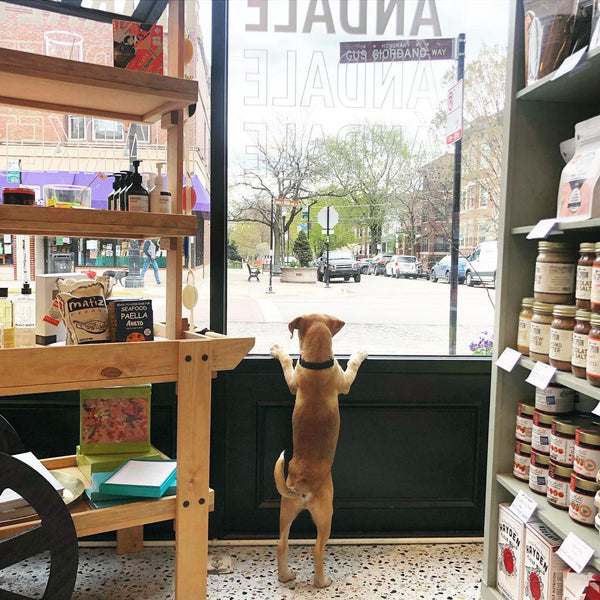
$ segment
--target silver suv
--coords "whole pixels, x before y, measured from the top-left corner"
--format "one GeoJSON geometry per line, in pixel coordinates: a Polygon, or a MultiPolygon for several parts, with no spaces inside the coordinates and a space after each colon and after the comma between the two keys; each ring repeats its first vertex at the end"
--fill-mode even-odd
{"type": "Polygon", "coordinates": [[[361,281],[361,275],[357,259],[349,250],[333,250],[329,252],[329,268],[327,272],[327,252],[324,252],[317,261],[317,277],[318,281],[327,281],[336,278],[343,278],[346,282],[352,277],[356,283],[361,281]]]}

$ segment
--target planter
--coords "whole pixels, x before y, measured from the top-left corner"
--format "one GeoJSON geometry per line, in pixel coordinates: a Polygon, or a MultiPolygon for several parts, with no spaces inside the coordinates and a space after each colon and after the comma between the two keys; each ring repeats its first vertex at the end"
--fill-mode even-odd
{"type": "Polygon", "coordinates": [[[281,282],[296,283],[317,283],[317,267],[281,267],[281,282]]]}

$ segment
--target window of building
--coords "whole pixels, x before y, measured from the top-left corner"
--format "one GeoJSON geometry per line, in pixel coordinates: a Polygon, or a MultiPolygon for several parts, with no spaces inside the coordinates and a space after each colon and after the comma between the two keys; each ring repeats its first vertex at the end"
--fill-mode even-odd
{"type": "Polygon", "coordinates": [[[481,187],[480,196],[480,206],[482,207],[486,207],[488,206],[489,198],[489,191],[487,187],[483,186],[481,187]]]}
{"type": "Polygon", "coordinates": [[[123,123],[121,122],[104,119],[98,119],[94,118],[92,121],[93,141],[124,141],[125,137],[123,123]]]}
{"type": "Polygon", "coordinates": [[[81,116],[68,115],[68,140],[79,140],[86,141],[86,127],[85,118],[81,116]]]}

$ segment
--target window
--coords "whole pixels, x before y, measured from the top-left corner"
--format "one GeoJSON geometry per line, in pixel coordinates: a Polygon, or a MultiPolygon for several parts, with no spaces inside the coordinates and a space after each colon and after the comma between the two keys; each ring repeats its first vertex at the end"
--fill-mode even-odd
{"type": "Polygon", "coordinates": [[[85,118],[80,116],[75,116],[69,115],[68,120],[68,140],[86,140],[86,129],[85,118]]]}
{"type": "Polygon", "coordinates": [[[471,210],[475,208],[476,202],[476,187],[474,184],[468,187],[468,209],[471,210]]]}
{"type": "Polygon", "coordinates": [[[93,127],[93,137],[94,141],[123,141],[125,140],[123,123],[115,121],[103,119],[92,119],[93,127]]]}
{"type": "Polygon", "coordinates": [[[482,207],[486,207],[488,206],[489,196],[489,192],[487,188],[482,186],[480,194],[480,206],[482,207]]]}

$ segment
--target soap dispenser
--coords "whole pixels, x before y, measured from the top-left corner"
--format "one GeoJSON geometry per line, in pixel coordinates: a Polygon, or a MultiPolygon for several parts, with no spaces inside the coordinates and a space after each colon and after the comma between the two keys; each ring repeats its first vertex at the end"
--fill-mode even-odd
{"type": "Polygon", "coordinates": [[[138,171],[141,160],[135,160],[132,162],[134,169],[134,171],[131,177],[132,182],[128,192],[128,210],[131,212],[149,212],[149,198],[148,191],[142,186],[142,176],[138,171]]]}
{"type": "Polygon", "coordinates": [[[30,347],[35,346],[35,302],[29,282],[25,281],[21,289],[21,294],[14,299],[14,316],[15,338],[15,347],[30,347]]]}
{"type": "Polygon", "coordinates": [[[107,197],[107,206],[108,210],[118,210],[120,207],[117,202],[118,196],[118,192],[120,188],[121,173],[113,173],[112,175],[108,175],[109,177],[113,177],[114,179],[112,186],[112,189],[109,193],[107,197]]]}
{"type": "Polygon", "coordinates": [[[131,186],[131,177],[132,173],[129,171],[121,171],[121,175],[120,188],[118,193],[119,195],[119,199],[118,206],[117,210],[126,211],[128,210],[127,195],[129,190],[131,186]]]}
{"type": "Polygon", "coordinates": [[[157,162],[156,165],[157,169],[157,173],[154,180],[154,187],[150,193],[150,212],[162,213],[171,214],[171,192],[165,189],[165,180],[162,174],[162,167],[166,164],[163,162],[157,162]]]}

